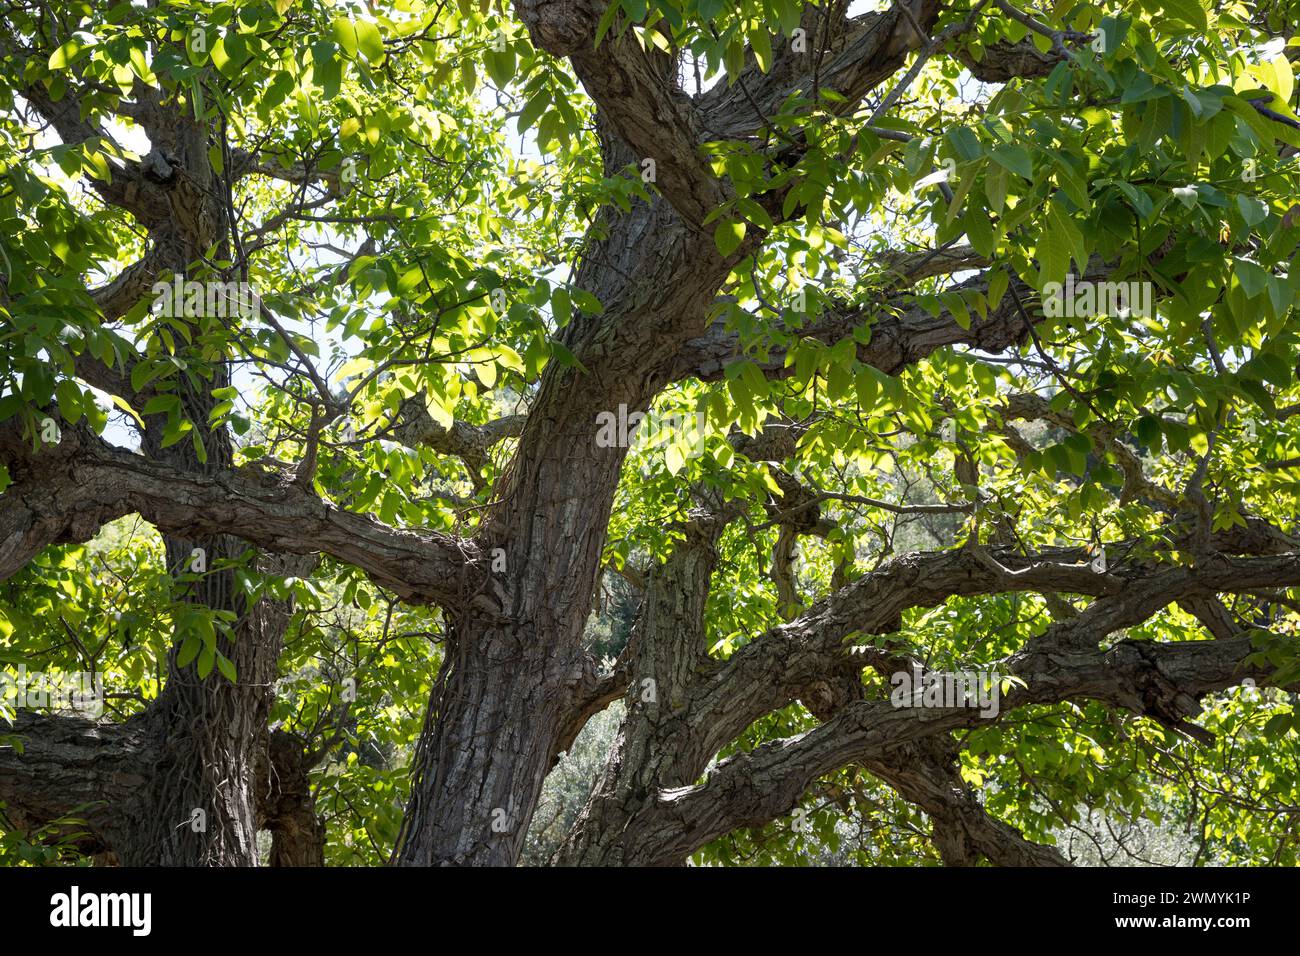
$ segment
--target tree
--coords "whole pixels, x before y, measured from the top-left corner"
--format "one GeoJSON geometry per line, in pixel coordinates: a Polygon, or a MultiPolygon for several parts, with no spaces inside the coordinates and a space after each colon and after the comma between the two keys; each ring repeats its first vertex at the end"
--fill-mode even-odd
{"type": "Polygon", "coordinates": [[[840,854],[847,819],[907,831],[904,851],[860,836],[848,858],[1060,866],[1059,836],[1088,816],[1194,824],[1198,858],[1295,863],[1296,749],[1297,619],[1297,241],[1294,5],[1057,4],[1050,13],[1008,0],[902,0],[860,13],[839,2],[655,0],[299,5],[291,2],[8,5],[0,45],[5,104],[0,442],[0,624],[12,663],[109,678],[107,717],[16,709],[0,759],[1,824],[128,864],[256,864],[259,829],[272,831],[271,863],[321,863],[340,829],[357,858],[413,865],[517,863],[548,773],[595,714],[625,703],[606,764],[553,862],[635,864],[798,860],[803,849],[840,854]],[[638,611],[618,654],[590,616],[612,579],[638,611]],[[403,707],[427,697],[422,722],[403,707]]]}

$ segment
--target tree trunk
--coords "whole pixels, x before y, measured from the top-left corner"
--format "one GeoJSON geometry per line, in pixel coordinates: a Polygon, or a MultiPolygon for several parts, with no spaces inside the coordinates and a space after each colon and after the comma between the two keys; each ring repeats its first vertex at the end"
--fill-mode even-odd
{"type": "Polygon", "coordinates": [[[516,632],[498,630],[482,635],[484,653],[466,654],[462,649],[445,669],[429,715],[430,727],[418,754],[412,800],[407,814],[398,859],[402,865],[514,865],[522,851],[527,826],[551,762],[550,757],[564,703],[543,679],[549,665],[535,645],[531,654],[516,632]]]}
{"type": "Polygon", "coordinates": [[[596,416],[605,403],[574,386],[572,371],[550,378],[537,403],[548,415],[533,414],[520,443],[535,453],[517,457],[509,508],[492,517],[488,549],[494,573],[487,589],[451,620],[448,657],[435,689],[416,761],[412,795],[395,858],[404,865],[461,864],[514,865],[522,850],[527,829],[563,726],[586,672],[581,637],[590,609],[614,487],[625,449],[598,447],[594,441],[596,416]],[[538,441],[541,420],[564,434],[547,431],[544,449],[538,441]]]}
{"type": "Polygon", "coordinates": [[[546,774],[590,663],[580,642],[593,600],[610,513],[627,446],[599,441],[601,415],[629,416],[645,411],[669,377],[683,328],[702,333],[710,304],[729,267],[715,252],[711,238],[690,232],[670,206],[636,203],[630,212],[605,219],[576,282],[604,303],[604,314],[576,316],[562,337],[582,367],[549,366],[509,469],[498,484],[499,507],[485,521],[478,539],[495,573],[488,589],[452,612],[451,666],[433,697],[417,763],[412,798],[395,858],[408,865],[516,862],[546,774]],[[494,812],[508,839],[489,829],[494,812]],[[667,322],[679,329],[674,335],[655,330],[667,322]]]}
{"type": "Polygon", "coordinates": [[[562,865],[610,866],[649,863],[682,862],[638,859],[637,847],[628,845],[628,834],[638,814],[652,804],[660,788],[689,785],[703,772],[711,754],[694,746],[691,732],[679,711],[693,682],[712,666],[705,650],[704,610],[717,557],[716,544],[726,522],[702,515],[685,527],[686,540],[679,544],[663,565],[650,571],[641,610],[631,638],[640,667],[633,675],[626,698],[626,711],[608,760],[583,811],[564,844],[557,850],[555,862],[562,865]]]}
{"type": "Polygon", "coordinates": [[[264,758],[259,765],[257,789],[257,828],[271,831],[272,841],[268,864],[273,867],[324,867],[325,825],[316,812],[308,774],[308,763],[300,741],[288,733],[277,731],[270,734],[264,758]]]}

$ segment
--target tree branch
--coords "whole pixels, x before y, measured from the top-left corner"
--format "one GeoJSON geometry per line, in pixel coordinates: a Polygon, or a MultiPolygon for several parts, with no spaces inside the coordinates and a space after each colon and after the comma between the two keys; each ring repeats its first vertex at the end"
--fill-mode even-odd
{"type": "Polygon", "coordinates": [[[392,528],[366,516],[345,511],[293,483],[291,475],[250,466],[204,474],[187,473],[114,447],[83,430],[65,427],[59,445],[34,450],[12,422],[0,427],[0,461],[7,465],[15,482],[0,497],[0,578],[12,575],[49,544],[88,541],[105,522],[136,511],[164,532],[187,535],[229,534],[272,552],[298,554],[325,552],[366,572],[376,583],[412,603],[458,603],[487,596],[477,592],[486,580],[473,545],[442,533],[392,528]]]}
{"type": "MultiPolygon", "coordinates": [[[[876,760],[912,742],[985,721],[976,708],[896,708],[884,700],[850,703],[832,719],[803,734],[765,744],[721,762],[702,784],[660,791],[654,811],[643,814],[625,836],[641,863],[677,862],[702,845],[738,827],[761,825],[791,809],[813,780],[851,763],[876,760]]],[[[1030,703],[1045,704],[1078,698],[1095,699],[1185,730],[1185,718],[1199,712],[1199,697],[1240,683],[1246,676],[1267,684],[1272,671],[1243,663],[1255,650],[1247,634],[1233,639],[1158,644],[1147,641],[1122,641],[1104,651],[1096,645],[1115,629],[1136,625],[1151,613],[1149,601],[1111,598],[1101,600],[1078,618],[1058,624],[995,670],[1020,677],[1026,684],[1003,697],[1001,714],[1030,703]]],[[[1300,570],[1300,562],[1293,557],[1289,564],[1300,570]]]]}
{"type": "Polygon", "coordinates": [[[706,217],[726,200],[726,193],[699,149],[702,140],[699,111],[677,84],[674,59],[652,47],[642,48],[630,29],[611,28],[596,47],[596,29],[606,5],[596,0],[517,0],[515,7],[537,46],[554,55],[568,58],[582,84],[607,120],[637,158],[655,160],[655,186],[687,223],[700,229],[706,217]]]}

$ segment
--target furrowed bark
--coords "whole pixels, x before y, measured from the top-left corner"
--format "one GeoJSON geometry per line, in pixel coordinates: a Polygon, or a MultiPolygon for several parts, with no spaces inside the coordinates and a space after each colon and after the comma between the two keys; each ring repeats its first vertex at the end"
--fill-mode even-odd
{"type": "MultiPolygon", "coordinates": [[[[671,59],[641,52],[630,38],[605,38],[609,46],[592,52],[600,9],[585,1],[520,2],[516,7],[539,47],[570,59],[596,104],[607,175],[648,157],[657,160],[659,198],[618,216],[605,211],[577,271],[576,283],[603,303],[603,315],[578,317],[564,330],[563,341],[586,371],[549,365],[493,509],[476,539],[483,555],[500,547],[509,580],[492,582],[497,608],[453,606],[452,664],[432,702],[405,829],[396,856],[402,863],[514,862],[555,745],[570,734],[571,714],[587,700],[588,666],[579,644],[600,565],[601,548],[625,449],[596,446],[596,416],[605,411],[643,412],[670,381],[681,344],[704,333],[709,309],[729,270],[759,241],[758,230],[725,259],[699,221],[726,196],[699,154],[699,116],[676,87],[671,59]],[[485,824],[495,812],[509,838],[493,841],[485,824]]],[[[859,98],[889,73],[905,51],[886,37],[861,49],[860,62],[845,65],[850,94],[859,98]]],[[[900,14],[888,16],[890,32],[900,14]]]]}
{"type": "MultiPolygon", "coordinates": [[[[82,834],[71,842],[79,852],[114,863],[152,860],[138,849],[142,825],[154,811],[149,778],[158,768],[160,741],[154,721],[146,714],[118,724],[75,716],[20,710],[12,727],[6,727],[0,737],[16,739],[0,745],[0,800],[7,823],[24,830],[41,831],[62,820],[53,837],[82,834]]],[[[271,866],[323,866],[324,827],[315,812],[302,745],[289,734],[272,732],[257,760],[256,815],[258,829],[272,832],[271,866]]]]}
{"type": "Polygon", "coordinates": [[[863,766],[889,785],[905,799],[924,810],[932,822],[932,841],[946,866],[975,866],[983,859],[997,866],[1031,866],[1060,867],[1069,865],[1056,849],[1029,841],[1015,828],[989,814],[980,804],[976,793],[965,784],[956,770],[956,749],[945,738],[931,737],[904,745],[882,756],[864,760],[863,766]]]}
{"type": "Polygon", "coordinates": [[[704,611],[711,575],[717,559],[716,545],[726,522],[703,512],[685,528],[686,539],[676,547],[664,565],[651,571],[641,612],[630,641],[635,651],[625,702],[627,709],[606,765],[583,812],[555,858],[560,865],[620,865],[629,861],[630,849],[622,841],[622,833],[644,808],[646,799],[663,787],[687,785],[698,777],[710,755],[696,748],[682,709],[687,695],[699,672],[717,668],[706,653],[704,611]]]}
{"type": "Polygon", "coordinates": [[[418,604],[460,596],[481,585],[482,575],[473,570],[474,546],[439,533],[392,529],[372,518],[347,512],[303,489],[285,471],[246,466],[235,470],[227,465],[196,471],[110,446],[84,430],[65,428],[59,445],[33,447],[12,422],[0,427],[0,459],[10,470],[15,482],[0,495],[0,577],[10,576],[46,545],[88,541],[106,521],[137,512],[165,533],[193,536],[239,536],[243,541],[277,553],[304,554],[324,552],[363,569],[379,584],[418,604]]]}
{"type": "Polygon", "coordinates": [[[638,166],[646,159],[655,161],[655,187],[691,227],[700,230],[705,219],[728,197],[722,184],[713,174],[699,148],[703,139],[698,108],[676,84],[674,59],[654,49],[643,49],[628,31],[610,30],[597,48],[594,35],[605,6],[595,0],[520,0],[514,5],[538,47],[556,56],[567,57],[601,114],[628,149],[627,160],[638,166]]]}
{"type": "Polygon", "coordinates": [[[398,860],[406,864],[453,863],[514,863],[557,742],[590,674],[580,640],[591,604],[613,498],[626,448],[599,445],[599,414],[625,408],[642,412],[665,382],[675,340],[693,317],[702,315],[727,269],[708,239],[689,232],[662,201],[618,220],[611,238],[592,250],[591,263],[617,256],[627,268],[616,270],[594,265],[579,273],[579,282],[605,303],[604,316],[576,320],[566,331],[565,342],[586,369],[548,367],[513,460],[499,487],[500,500],[476,539],[479,554],[492,557],[496,548],[506,571],[485,588],[476,607],[454,606],[449,670],[431,705],[428,729],[398,860]],[[628,286],[618,275],[648,277],[628,286]],[[507,831],[491,830],[493,813],[507,831]]]}
{"type": "Polygon", "coordinates": [[[75,845],[86,854],[106,854],[128,843],[130,828],[124,807],[146,784],[146,761],[143,757],[149,745],[149,734],[140,721],[109,725],[74,715],[49,714],[19,709],[13,727],[3,727],[0,737],[16,737],[17,743],[0,743],[0,797],[7,820],[19,829],[36,830],[68,817],[85,822],[76,828],[88,834],[75,845]]]}
{"type": "MultiPolygon", "coordinates": [[[[1250,636],[1166,644],[1126,639],[1103,651],[1097,645],[1109,635],[1142,622],[1179,596],[1210,593],[1224,587],[1251,588],[1256,576],[1272,576],[1280,583],[1293,582],[1300,573],[1300,555],[1275,558],[1219,559],[1198,578],[1185,569],[1170,570],[1141,586],[1100,598],[1078,617],[1059,622],[993,671],[1018,677],[1026,683],[1003,697],[999,717],[1025,704],[1091,699],[1150,718],[1192,736],[1203,737],[1206,732],[1187,721],[1199,712],[1201,697],[1251,679],[1263,685],[1272,681],[1272,668],[1245,663],[1255,650],[1250,636]]],[[[661,865],[681,863],[690,852],[737,827],[761,825],[789,811],[814,779],[848,764],[888,760],[902,746],[986,721],[970,708],[907,709],[881,700],[861,700],[844,705],[835,716],[804,734],[763,745],[719,763],[702,784],[657,789],[652,807],[639,813],[619,837],[630,854],[627,862],[661,865]]]]}
{"type": "Polygon", "coordinates": [[[271,831],[272,843],[268,863],[271,867],[324,867],[325,825],[317,813],[308,775],[308,758],[300,741],[284,731],[273,731],[268,735],[264,755],[258,762],[256,797],[257,829],[271,831]]]}

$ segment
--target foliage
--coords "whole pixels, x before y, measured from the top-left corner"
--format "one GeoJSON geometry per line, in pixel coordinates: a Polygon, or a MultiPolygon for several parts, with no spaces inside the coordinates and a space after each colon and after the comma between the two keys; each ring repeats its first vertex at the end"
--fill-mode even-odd
{"type": "MultiPolygon", "coordinates": [[[[738,254],[710,313],[738,342],[720,375],[675,380],[654,399],[654,414],[684,420],[703,412],[704,434],[636,442],[624,462],[603,544],[605,604],[587,625],[585,646],[610,661],[628,645],[641,578],[668,560],[701,500],[730,504],[740,517],[721,535],[705,619],[709,654],[721,662],[899,554],[968,546],[1129,548],[1128,558],[1178,564],[1180,523],[1202,494],[1213,533],[1262,519],[1291,534],[1300,505],[1299,205],[1295,7],[1142,0],[1135,3],[1058,3],[1033,15],[1047,33],[965,2],[943,8],[931,30],[948,38],[879,117],[889,81],[860,109],[832,90],[791,92],[756,133],[709,141],[706,161],[731,192],[707,223],[720,256],[738,254]],[[1003,309],[1039,309],[1070,276],[1095,275],[1101,262],[1110,281],[1150,285],[1153,313],[1117,309],[1042,318],[1013,354],[960,342],[884,370],[863,356],[881,327],[910,314],[978,328],[1003,309]],[[818,491],[822,533],[800,539],[791,607],[772,572],[785,474],[818,491]],[[1041,75],[982,83],[975,74],[1008,43],[1056,52],[1051,34],[1083,34],[1041,75]],[[904,281],[888,267],[893,252],[969,247],[967,268],[904,281]],[[780,461],[746,457],[733,440],[773,422],[801,423],[796,451],[780,461]],[[1046,400],[1030,425],[1005,406],[1026,393],[1046,400]],[[813,334],[836,316],[852,317],[837,336],[813,334]]],[[[610,218],[653,197],[638,168],[604,169],[595,108],[567,62],[541,51],[514,13],[495,3],[296,4],[286,1],[101,5],[71,0],[60,16],[75,28],[39,57],[6,41],[0,61],[0,415],[37,448],[47,419],[135,448],[143,421],[165,421],[164,447],[186,443],[203,463],[228,434],[235,466],[271,471],[312,457],[312,493],[395,528],[473,536],[509,471],[517,431],[474,458],[405,438],[412,408],[443,431],[528,412],[549,366],[582,367],[561,340],[610,308],[574,278],[610,218]],[[242,280],[260,295],[258,316],[173,316],[147,297],[106,315],[102,285],[150,251],[135,217],[108,197],[152,148],[135,113],[142,85],[213,132],[207,158],[239,221],[185,276],[242,280]],[[30,121],[33,94],[78,106],[77,122],[105,132],[76,141],[30,121]],[[114,395],[86,380],[85,362],[102,364],[129,384],[114,395]],[[214,403],[201,420],[183,396],[207,388],[214,403]]],[[[1168,855],[1183,862],[1296,865],[1300,774],[1294,692],[1246,686],[1210,695],[1199,721],[1212,745],[1091,699],[1019,708],[990,725],[956,733],[962,777],[990,814],[1049,846],[1092,831],[1081,854],[1098,853],[1097,822],[1188,835],[1168,855]]],[[[378,865],[389,858],[410,793],[410,768],[449,625],[440,610],[408,603],[333,557],[300,576],[268,573],[249,551],[237,564],[244,596],[290,607],[270,725],[321,751],[311,779],[331,865],[378,865]]],[[[85,544],[54,544],[0,586],[0,661],[53,671],[97,671],[113,693],[105,716],[124,721],[158,698],[172,645],[182,666],[239,679],[217,641],[235,622],[185,599],[156,532],[130,515],[85,544]]],[[[821,780],[803,796],[807,831],[782,818],[714,840],[691,858],[701,866],[776,863],[936,864],[924,815],[863,769],[849,766],[821,780]]],[[[769,67],[802,21],[795,0],[616,0],[600,22],[602,45],[631,34],[643,47],[682,54],[705,94],[769,67]]],[[[996,668],[1057,620],[1062,608],[1038,593],[999,593],[907,609],[893,631],[860,639],[941,669],[996,668]]],[[[526,858],[547,859],[580,807],[614,737],[615,715],[602,714],[554,772],[526,858]]],[[[1238,594],[1226,603],[1240,626],[1274,634],[1257,654],[1292,685],[1300,671],[1296,587],[1238,594]]],[[[717,756],[722,759],[819,724],[796,702],[759,719],[717,756]]],[[[1196,618],[1174,604],[1112,638],[1168,644],[1205,639],[1196,618]]],[[[56,863],[65,850],[0,826],[0,862],[56,863]]],[[[16,5],[10,36],[50,39],[39,5],[16,5]]],[[[1089,606],[1083,595],[1059,594],[1070,614],[1089,606]]],[[[867,691],[888,694],[881,676],[865,673],[867,691]]]]}

